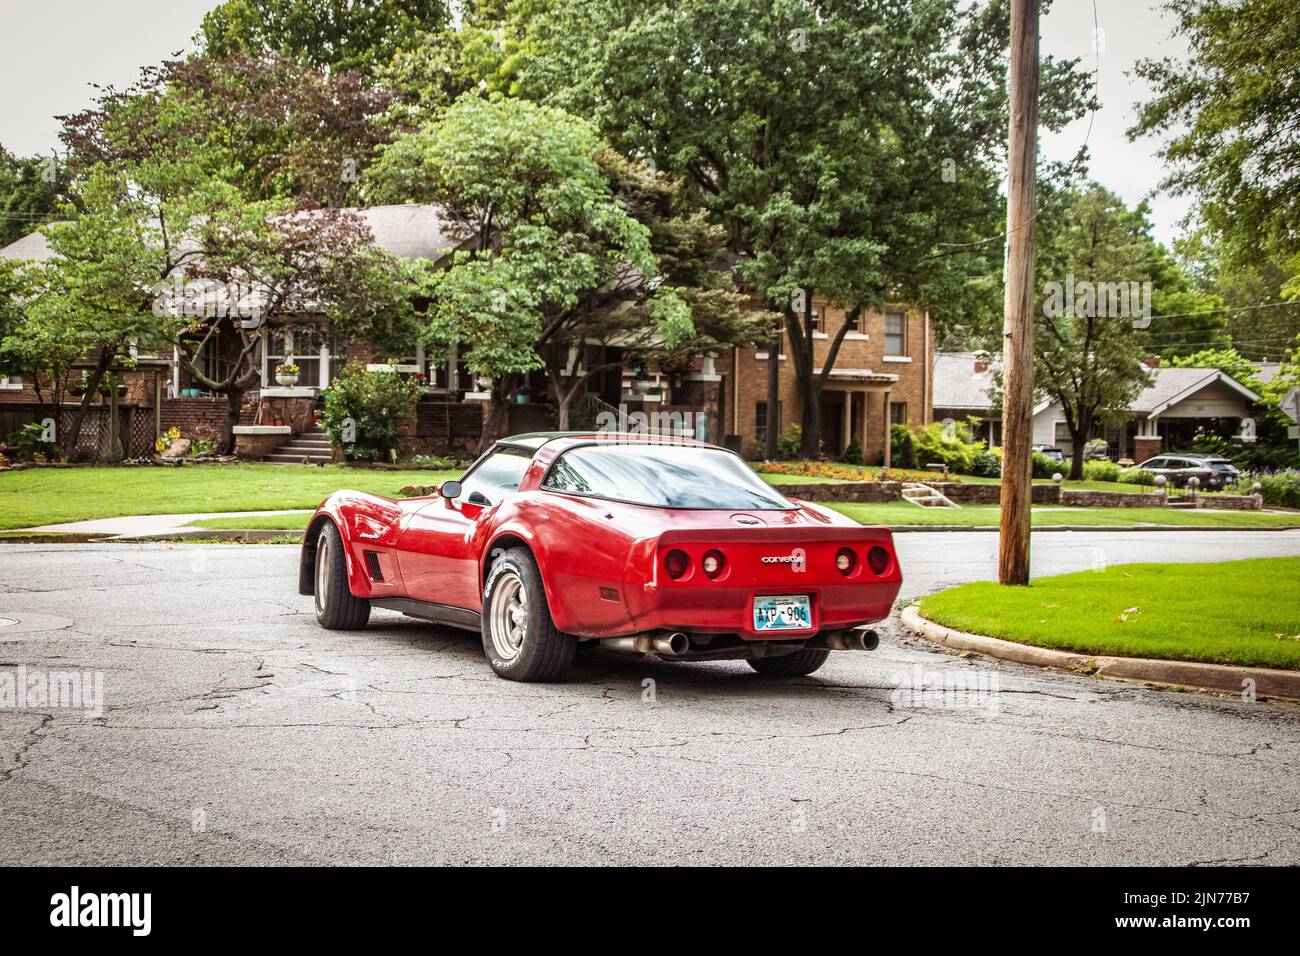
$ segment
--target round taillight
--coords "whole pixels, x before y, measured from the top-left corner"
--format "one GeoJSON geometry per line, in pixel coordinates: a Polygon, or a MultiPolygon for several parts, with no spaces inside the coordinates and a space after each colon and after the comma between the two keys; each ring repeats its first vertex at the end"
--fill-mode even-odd
{"type": "Polygon", "coordinates": [[[716,578],[725,565],[725,557],[721,552],[714,550],[707,551],[702,560],[702,567],[707,576],[711,578],[716,578]]]}
{"type": "Polygon", "coordinates": [[[877,575],[882,575],[890,563],[890,556],[888,551],[882,547],[878,546],[873,546],[869,551],[867,557],[867,563],[873,573],[877,575]]]}
{"type": "Polygon", "coordinates": [[[682,577],[687,571],[689,564],[689,559],[686,553],[680,550],[675,549],[668,552],[665,557],[665,567],[670,577],[677,579],[682,577]]]}
{"type": "Polygon", "coordinates": [[[841,548],[836,555],[836,567],[842,574],[847,575],[851,573],[855,566],[856,562],[856,557],[853,551],[848,548],[841,548]]]}

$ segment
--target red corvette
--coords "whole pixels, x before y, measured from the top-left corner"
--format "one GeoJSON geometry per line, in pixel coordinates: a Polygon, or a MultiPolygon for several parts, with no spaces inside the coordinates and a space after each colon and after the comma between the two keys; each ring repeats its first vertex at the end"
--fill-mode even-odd
{"type": "Polygon", "coordinates": [[[864,626],[886,618],[903,580],[888,529],[862,527],[838,513],[779,495],[730,451],[693,441],[622,434],[538,434],[505,438],[480,457],[459,481],[444,481],[435,496],[399,500],[350,491],[335,492],[320,506],[307,529],[300,560],[300,593],[314,594],[317,619],[326,628],[362,628],[373,606],[396,610],[413,617],[480,632],[485,653],[497,674],[513,680],[542,681],[561,678],[581,642],[682,660],[745,659],[760,675],[807,675],[822,666],[831,650],[870,650],[877,636],[864,626]]]}

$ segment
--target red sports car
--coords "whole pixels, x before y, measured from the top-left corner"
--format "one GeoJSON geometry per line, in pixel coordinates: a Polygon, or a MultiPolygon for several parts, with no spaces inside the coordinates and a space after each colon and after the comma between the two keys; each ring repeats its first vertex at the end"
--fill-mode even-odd
{"type": "Polygon", "coordinates": [[[831,650],[872,650],[877,636],[864,626],[887,617],[902,581],[889,529],[864,527],[833,511],[781,496],[728,450],[694,441],[619,434],[538,433],[503,439],[481,456],[459,481],[444,481],[434,496],[399,500],[345,490],[331,495],[319,508],[307,528],[300,560],[300,593],[314,594],[317,619],[326,628],[362,628],[373,606],[395,610],[412,617],[480,632],[485,653],[499,676],[524,681],[556,680],[564,674],[581,642],[682,660],[745,659],[760,675],[807,675],[822,666],[831,650]]]}

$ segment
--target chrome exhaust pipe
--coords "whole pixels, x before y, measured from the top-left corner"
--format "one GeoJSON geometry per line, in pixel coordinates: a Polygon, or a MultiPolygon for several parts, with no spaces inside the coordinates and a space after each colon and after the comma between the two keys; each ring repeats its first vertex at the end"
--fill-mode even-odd
{"type": "Polygon", "coordinates": [[[825,633],[823,637],[812,646],[820,646],[832,650],[857,651],[868,651],[875,650],[879,644],[879,638],[877,632],[872,629],[857,629],[853,630],[832,631],[825,633]]]}
{"type": "Polygon", "coordinates": [[[654,634],[604,639],[600,640],[600,646],[608,649],[636,653],[673,657],[686,654],[690,648],[689,636],[681,632],[658,632],[654,634]]]}

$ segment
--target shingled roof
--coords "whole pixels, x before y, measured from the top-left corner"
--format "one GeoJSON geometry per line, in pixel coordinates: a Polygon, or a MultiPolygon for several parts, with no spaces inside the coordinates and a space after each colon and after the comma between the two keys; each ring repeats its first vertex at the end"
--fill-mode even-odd
{"type": "MultiPolygon", "coordinates": [[[[403,204],[358,208],[347,210],[359,214],[371,228],[376,246],[404,259],[438,259],[459,245],[462,240],[457,238],[436,207],[431,204],[403,204]]],[[[45,262],[53,253],[44,234],[37,230],[0,249],[0,258],[45,262]]]]}

